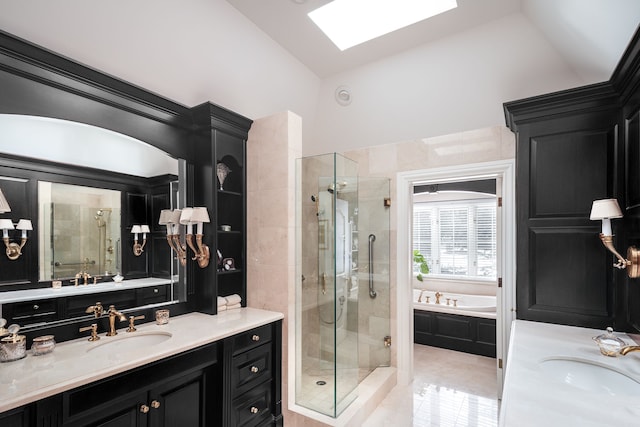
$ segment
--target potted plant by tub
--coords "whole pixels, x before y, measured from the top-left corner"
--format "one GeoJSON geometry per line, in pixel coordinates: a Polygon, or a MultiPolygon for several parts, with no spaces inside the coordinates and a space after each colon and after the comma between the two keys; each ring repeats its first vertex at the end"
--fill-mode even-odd
{"type": "Polygon", "coordinates": [[[413,253],[413,262],[419,266],[419,272],[416,278],[420,281],[422,282],[423,280],[423,274],[428,274],[429,272],[429,268],[425,258],[419,251],[420,250],[414,250],[413,253]]]}

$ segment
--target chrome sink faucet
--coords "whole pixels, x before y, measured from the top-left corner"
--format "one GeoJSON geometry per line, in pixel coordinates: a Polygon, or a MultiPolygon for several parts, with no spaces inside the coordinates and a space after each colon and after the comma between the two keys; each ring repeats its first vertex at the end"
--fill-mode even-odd
{"type": "Polygon", "coordinates": [[[116,317],[121,321],[126,321],[127,319],[125,315],[120,312],[116,310],[114,305],[110,305],[107,313],[109,316],[109,330],[106,334],[106,336],[114,336],[118,334],[115,327],[115,323],[116,317]]]}

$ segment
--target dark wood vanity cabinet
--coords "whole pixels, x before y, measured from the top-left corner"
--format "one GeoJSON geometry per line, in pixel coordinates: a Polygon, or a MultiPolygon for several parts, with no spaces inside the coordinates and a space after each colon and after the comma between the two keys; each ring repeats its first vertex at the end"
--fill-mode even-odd
{"type": "Polygon", "coordinates": [[[220,407],[217,388],[219,375],[218,356],[218,345],[214,343],[107,379],[62,394],[63,425],[71,427],[98,426],[131,426],[150,427],[173,426],[192,427],[220,425],[220,407]]]}
{"type": "Polygon", "coordinates": [[[279,320],[126,372],[109,377],[0,414],[0,427],[84,427],[88,426],[113,427],[227,427],[282,426],[281,403],[281,335],[282,321],[279,320]]]}

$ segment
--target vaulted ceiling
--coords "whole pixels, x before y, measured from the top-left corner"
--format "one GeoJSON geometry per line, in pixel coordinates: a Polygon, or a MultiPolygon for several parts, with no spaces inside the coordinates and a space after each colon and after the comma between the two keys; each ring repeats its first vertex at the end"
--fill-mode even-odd
{"type": "Polygon", "coordinates": [[[330,0],[135,0],[113,0],[106,2],[32,0],[2,3],[0,29],[192,107],[209,100],[255,120],[287,109],[303,117],[303,154],[307,155],[431,137],[505,124],[501,105],[508,101],[607,80],[640,22],[639,0],[458,0],[458,8],[409,27],[341,52],[320,32],[305,14],[330,0]],[[335,101],[336,90],[346,86],[352,94],[352,103],[346,107],[335,101]]]}

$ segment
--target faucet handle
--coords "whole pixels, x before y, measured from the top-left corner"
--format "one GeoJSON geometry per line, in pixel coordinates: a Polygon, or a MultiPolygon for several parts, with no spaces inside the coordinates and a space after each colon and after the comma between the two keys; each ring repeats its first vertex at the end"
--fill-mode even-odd
{"type": "Polygon", "coordinates": [[[136,320],[140,320],[145,318],[144,314],[139,316],[130,316],[129,319],[129,326],[126,332],[134,332],[138,329],[136,329],[134,324],[136,320]]]}
{"type": "Polygon", "coordinates": [[[102,277],[100,276],[93,276],[93,284],[97,284],[97,281],[102,279],[102,277]]]}
{"type": "Polygon", "coordinates": [[[104,310],[102,305],[99,301],[95,303],[95,305],[90,306],[84,311],[87,313],[93,313],[95,318],[98,318],[102,316],[104,310]]]}
{"type": "Polygon", "coordinates": [[[89,326],[80,328],[78,332],[83,332],[91,330],[91,335],[88,339],[88,341],[96,341],[100,339],[100,338],[97,334],[97,325],[98,324],[94,323],[89,326]]]}

